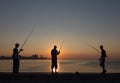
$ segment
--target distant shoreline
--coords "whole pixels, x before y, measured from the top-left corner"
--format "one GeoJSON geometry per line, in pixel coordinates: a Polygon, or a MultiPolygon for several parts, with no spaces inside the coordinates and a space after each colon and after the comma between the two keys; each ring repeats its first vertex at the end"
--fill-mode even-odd
{"type": "MultiPolygon", "coordinates": [[[[51,60],[49,59],[44,59],[38,58],[34,59],[32,58],[26,59],[28,58],[24,59],[26,58],[20,58],[20,60],[51,60]]],[[[6,59],[1,59],[0,57],[0,60],[12,60],[12,58],[6,59]]]]}
{"type": "MultiPolygon", "coordinates": [[[[37,55],[33,55],[28,57],[24,56],[20,56],[19,54],[19,59],[24,60],[50,60],[50,58],[45,57],[41,55],[40,57],[37,55]]],[[[12,60],[14,58],[7,56],[0,56],[0,60],[12,60]]]]}
{"type": "MultiPolygon", "coordinates": [[[[51,60],[51,58],[41,58],[43,59],[39,58],[20,58],[20,60],[51,60]]],[[[0,60],[12,60],[14,58],[0,58],[0,60]]],[[[58,59],[61,60],[79,60],[77,59],[58,59]]],[[[114,59],[112,60],[106,60],[109,61],[120,61],[119,59],[114,59]]],[[[87,60],[89,59],[84,59],[87,60]]],[[[95,59],[90,59],[93,60],[95,59]]],[[[98,61],[97,58],[96,60],[98,61]]],[[[80,60],[81,60],[81,59],[80,58],[80,60]]]]}

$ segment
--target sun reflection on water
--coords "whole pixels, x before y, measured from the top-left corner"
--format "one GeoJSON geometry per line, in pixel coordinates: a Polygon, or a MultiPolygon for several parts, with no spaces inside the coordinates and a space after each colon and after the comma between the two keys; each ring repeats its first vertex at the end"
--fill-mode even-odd
{"type": "Polygon", "coordinates": [[[59,67],[60,69],[59,63],[59,61],[57,65],[58,65],[58,66],[55,72],[55,66],[53,69],[53,73],[59,72],[59,67]]]}

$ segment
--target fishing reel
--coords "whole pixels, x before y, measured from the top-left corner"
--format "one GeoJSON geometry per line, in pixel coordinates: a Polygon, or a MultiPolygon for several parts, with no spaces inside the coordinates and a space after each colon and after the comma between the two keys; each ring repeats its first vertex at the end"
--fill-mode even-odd
{"type": "Polygon", "coordinates": [[[23,49],[20,49],[20,51],[23,51],[23,49]]]}

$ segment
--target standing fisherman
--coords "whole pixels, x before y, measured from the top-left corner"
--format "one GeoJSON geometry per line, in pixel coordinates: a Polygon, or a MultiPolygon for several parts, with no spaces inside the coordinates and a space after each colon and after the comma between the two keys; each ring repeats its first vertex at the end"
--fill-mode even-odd
{"type": "Polygon", "coordinates": [[[101,56],[99,60],[100,61],[100,65],[102,68],[102,74],[106,73],[107,72],[105,68],[105,59],[107,56],[106,57],[106,52],[103,48],[103,45],[100,45],[101,52],[101,56]]]}
{"type": "Polygon", "coordinates": [[[57,71],[57,55],[59,55],[60,51],[57,51],[57,46],[55,45],[53,49],[51,51],[52,63],[51,67],[52,71],[53,74],[53,69],[55,66],[55,74],[57,71]]]}
{"type": "Polygon", "coordinates": [[[23,52],[23,49],[18,50],[19,44],[17,43],[16,42],[15,47],[13,50],[13,56],[12,54],[13,62],[13,73],[18,73],[19,71],[19,65],[20,61],[19,60],[19,54],[22,50],[23,52]]]}

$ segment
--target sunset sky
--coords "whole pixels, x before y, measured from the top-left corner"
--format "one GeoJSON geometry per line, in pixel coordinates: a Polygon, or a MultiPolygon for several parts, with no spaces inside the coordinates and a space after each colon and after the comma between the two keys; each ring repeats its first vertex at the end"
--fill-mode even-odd
{"type": "Polygon", "coordinates": [[[15,42],[20,44],[20,46],[21,46],[33,28],[34,28],[34,30],[23,48],[25,50],[20,54],[26,56],[30,56],[33,54],[43,55],[46,57],[50,57],[50,52],[54,45],[58,45],[58,51],[63,41],[63,48],[62,46],[61,52],[58,58],[65,59],[97,59],[100,57],[100,53],[99,53],[89,46],[90,45],[91,45],[96,48],[99,49],[99,45],[104,45],[104,49],[105,47],[107,53],[108,59],[120,59],[120,0],[0,0],[0,56],[11,56],[12,54],[12,50],[14,47],[15,42]]]}

